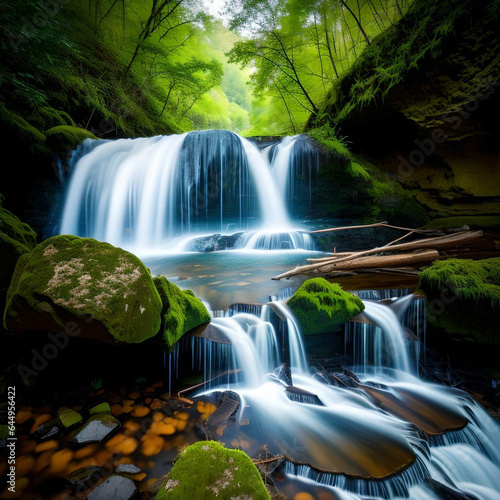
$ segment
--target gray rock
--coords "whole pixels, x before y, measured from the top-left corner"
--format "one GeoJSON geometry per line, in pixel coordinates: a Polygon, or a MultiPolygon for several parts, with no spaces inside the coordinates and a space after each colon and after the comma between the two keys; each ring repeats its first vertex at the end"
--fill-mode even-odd
{"type": "Polygon", "coordinates": [[[128,474],[132,475],[142,473],[141,469],[132,464],[121,464],[114,470],[115,474],[128,474]]]}
{"type": "Polygon", "coordinates": [[[91,487],[100,479],[106,476],[105,470],[100,467],[92,465],[89,465],[76,470],[67,475],[65,479],[67,485],[72,489],[80,492],[87,489],[91,487]]]}
{"type": "Polygon", "coordinates": [[[134,497],[137,491],[135,484],[131,479],[115,475],[113,475],[92,491],[87,497],[88,500],[128,500],[134,497]]]}
{"type": "Polygon", "coordinates": [[[226,235],[216,234],[202,237],[192,240],[192,250],[198,252],[210,252],[229,249],[234,247],[237,241],[243,233],[239,232],[231,235],[226,235]]]}
{"type": "Polygon", "coordinates": [[[56,438],[62,433],[63,429],[60,422],[58,418],[55,418],[45,423],[40,425],[36,430],[34,434],[36,439],[39,441],[43,441],[56,438]]]}
{"type": "Polygon", "coordinates": [[[70,445],[78,447],[93,443],[99,443],[102,441],[121,426],[120,422],[114,417],[108,414],[99,414],[89,418],[85,424],[70,435],[70,445]]]}

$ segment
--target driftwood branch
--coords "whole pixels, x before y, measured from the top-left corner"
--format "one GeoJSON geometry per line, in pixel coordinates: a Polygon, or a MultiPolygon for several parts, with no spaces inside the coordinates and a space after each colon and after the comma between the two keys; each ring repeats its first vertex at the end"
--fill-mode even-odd
{"type": "MultiPolygon", "coordinates": [[[[273,278],[277,280],[300,274],[323,274],[343,270],[352,270],[366,268],[389,268],[406,266],[431,262],[439,257],[437,250],[443,250],[467,244],[482,237],[482,231],[464,231],[455,234],[429,238],[401,244],[393,244],[409,235],[406,235],[383,246],[361,252],[353,253],[340,257],[336,253],[308,265],[298,267],[273,278]],[[418,250],[428,250],[434,253],[427,253],[423,252],[399,255],[394,255],[366,258],[366,256],[389,251],[393,252],[416,251],[418,250]]],[[[418,230],[408,230],[414,232],[418,230]]]]}
{"type": "Polygon", "coordinates": [[[386,227],[399,230],[415,232],[422,233],[436,233],[436,229],[414,229],[406,228],[390,225],[385,221],[366,225],[348,226],[333,228],[311,231],[310,234],[316,234],[320,233],[340,231],[352,229],[358,229],[378,227],[386,227]]]}

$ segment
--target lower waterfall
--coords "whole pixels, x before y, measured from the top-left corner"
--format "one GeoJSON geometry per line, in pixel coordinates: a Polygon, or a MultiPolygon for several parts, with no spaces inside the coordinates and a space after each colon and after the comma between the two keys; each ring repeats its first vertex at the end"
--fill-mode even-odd
{"type": "MultiPolygon", "coordinates": [[[[383,498],[440,499],[445,490],[459,497],[489,500],[499,498],[500,484],[500,436],[498,424],[465,392],[419,379],[401,321],[408,317],[403,311],[400,320],[391,307],[366,300],[365,311],[380,331],[378,335],[366,335],[363,341],[367,352],[377,352],[382,344],[386,346],[385,352],[363,358],[365,363],[354,367],[350,375],[351,387],[336,383],[335,373],[325,375],[308,363],[301,331],[293,315],[284,303],[276,302],[256,308],[238,307],[230,309],[224,317],[216,317],[212,322],[231,342],[223,345],[204,339],[192,339],[185,342],[199,343],[199,350],[193,353],[193,364],[211,366],[210,378],[216,378],[202,390],[205,395],[229,390],[237,394],[241,402],[236,419],[241,431],[251,426],[253,436],[258,435],[259,441],[286,458],[285,472],[288,476],[332,488],[343,499],[383,498]],[[290,379],[283,375],[284,351],[290,366],[290,379]],[[447,429],[444,421],[454,422],[461,428],[447,429]],[[238,375],[217,378],[216,371],[238,375]],[[276,321],[281,321],[282,336],[275,329],[276,321]],[[432,425],[444,427],[439,432],[432,430],[432,425]],[[419,422],[426,432],[416,427],[419,422]],[[380,403],[387,399],[389,406],[380,403]]],[[[412,300],[402,297],[404,308],[411,307],[412,300]]],[[[226,429],[219,439],[226,439],[226,429]]]]}

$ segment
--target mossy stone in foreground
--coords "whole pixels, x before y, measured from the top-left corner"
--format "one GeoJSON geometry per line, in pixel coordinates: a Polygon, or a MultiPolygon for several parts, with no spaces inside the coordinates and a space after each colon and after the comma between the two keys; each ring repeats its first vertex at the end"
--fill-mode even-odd
{"type": "Polygon", "coordinates": [[[93,239],[66,235],[52,237],[40,244],[31,252],[23,255],[18,261],[7,296],[7,303],[4,316],[5,329],[15,332],[44,330],[54,332],[61,332],[99,340],[138,343],[156,335],[159,330],[162,305],[149,271],[137,257],[127,251],[93,239]]]}
{"type": "Polygon", "coordinates": [[[50,129],[45,132],[47,140],[47,145],[57,152],[62,152],[74,150],[87,138],[94,139],[98,138],[88,130],[68,125],[60,125],[50,129]]]}
{"type": "Polygon", "coordinates": [[[260,474],[250,458],[243,451],[226,449],[221,445],[212,441],[202,441],[194,444],[185,449],[179,456],[176,462],[156,496],[157,500],[214,499],[266,500],[270,498],[260,474]]]}
{"type": "Polygon", "coordinates": [[[63,426],[68,429],[82,422],[83,418],[80,413],[72,409],[67,408],[63,407],[58,410],[58,416],[59,420],[63,426]]]}
{"type": "Polygon", "coordinates": [[[295,315],[305,335],[309,335],[330,332],[334,327],[347,321],[360,313],[364,310],[364,304],[359,298],[349,293],[344,291],[340,285],[328,282],[325,278],[313,278],[304,282],[301,286],[289,300],[287,304],[295,315]]]}
{"type": "Polygon", "coordinates": [[[171,348],[185,333],[202,324],[210,322],[211,318],[207,310],[201,301],[195,297],[191,290],[182,290],[176,285],[167,280],[164,276],[158,276],[153,279],[155,285],[161,298],[163,306],[161,314],[161,335],[166,349],[171,348]]]}
{"type": "Polygon", "coordinates": [[[435,327],[445,332],[456,340],[473,341],[485,344],[500,344],[500,335],[498,327],[498,320],[500,312],[500,257],[476,261],[465,259],[449,259],[433,263],[430,267],[423,271],[420,277],[419,286],[427,296],[427,316],[430,323],[435,327]]]}

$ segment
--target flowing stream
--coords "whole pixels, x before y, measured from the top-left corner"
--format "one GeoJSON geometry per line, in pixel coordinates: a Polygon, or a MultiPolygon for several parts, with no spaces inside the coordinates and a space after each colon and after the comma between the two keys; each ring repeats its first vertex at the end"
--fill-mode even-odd
{"type": "MultiPolygon", "coordinates": [[[[437,499],[443,498],[500,499],[500,427],[467,393],[418,378],[421,340],[425,342],[425,313],[411,295],[399,298],[388,306],[375,301],[382,297],[360,294],[365,303],[365,314],[373,324],[346,323],[345,348],[353,358],[352,371],[330,372],[309,362],[300,327],[284,301],[230,307],[225,314],[216,314],[211,324],[228,339],[225,344],[197,337],[184,337],[168,359],[172,376],[178,372],[182,350],[190,352],[192,368],[204,372],[204,393],[232,390],[241,400],[236,421],[238,432],[286,457],[285,473],[299,481],[325,485],[343,499],[388,498],[437,499]],[[408,316],[408,307],[417,314],[408,316]]],[[[109,141],[86,141],[72,157],[72,173],[63,214],[60,232],[98,238],[141,254],[173,255],[191,252],[215,236],[214,250],[220,249],[221,237],[231,237],[225,248],[254,255],[263,250],[314,251],[314,241],[293,216],[297,192],[310,201],[319,165],[319,154],[302,135],[260,149],[257,144],[228,131],[208,131],[173,136],[109,141]]],[[[200,298],[210,301],[211,287],[227,286],[196,261],[196,253],[190,253],[189,268],[202,267],[200,278],[208,278],[200,298]]],[[[227,250],[217,253],[219,266],[235,261],[227,250]]],[[[233,285],[244,289],[250,270],[244,270],[233,285]]],[[[229,427],[217,434],[222,441],[230,442],[233,430],[229,427]]],[[[281,291],[269,288],[268,294],[279,296],[281,291]]]]}

